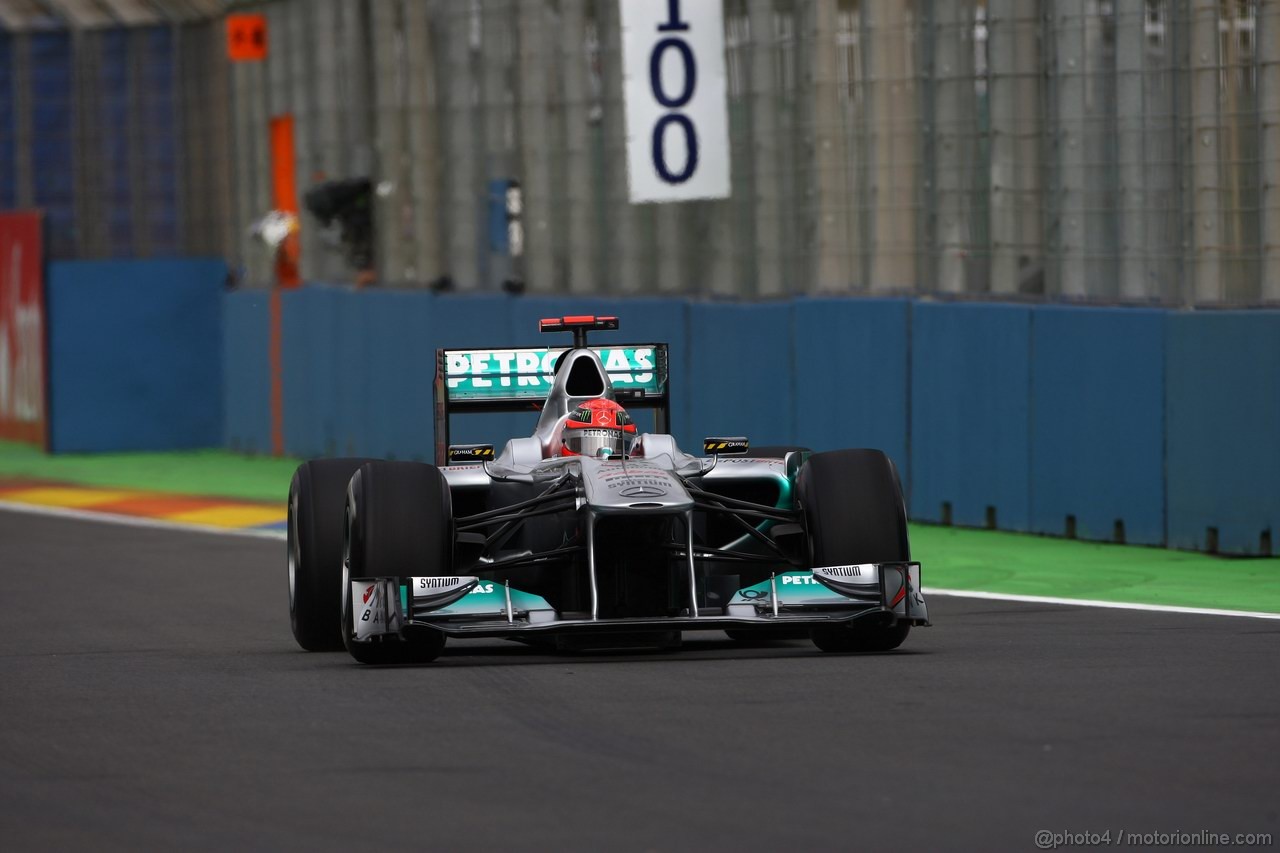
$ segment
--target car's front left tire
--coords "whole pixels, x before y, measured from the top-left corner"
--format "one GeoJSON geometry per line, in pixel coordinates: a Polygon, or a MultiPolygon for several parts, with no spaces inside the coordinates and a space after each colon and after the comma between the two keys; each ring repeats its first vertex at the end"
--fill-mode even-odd
{"type": "Polygon", "coordinates": [[[308,461],[298,467],[290,483],[287,513],[287,548],[290,624],[295,639],[305,651],[339,651],[343,649],[340,618],[343,547],[343,517],[348,484],[355,471],[369,460],[360,457],[308,461]]]}
{"type": "Polygon", "coordinates": [[[348,651],[358,662],[372,664],[426,663],[437,658],[445,646],[445,636],[439,632],[421,628],[405,639],[390,634],[359,642],[355,637],[352,578],[450,575],[452,570],[454,537],[449,489],[440,471],[432,465],[412,462],[371,462],[362,466],[351,479],[346,500],[342,591],[342,637],[348,651]]]}

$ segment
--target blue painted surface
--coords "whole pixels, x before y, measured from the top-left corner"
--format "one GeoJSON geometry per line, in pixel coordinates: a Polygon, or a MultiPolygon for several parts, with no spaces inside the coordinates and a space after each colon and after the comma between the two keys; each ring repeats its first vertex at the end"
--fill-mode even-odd
{"type": "Polygon", "coordinates": [[[919,520],[942,521],[944,501],[951,503],[953,523],[969,526],[985,526],[987,507],[994,507],[998,529],[1027,531],[1029,524],[1029,410],[1031,309],[1022,305],[918,303],[913,306],[912,331],[910,514],[919,520]]]}
{"type": "Polygon", "coordinates": [[[896,463],[905,488],[909,483],[908,433],[909,343],[910,302],[906,300],[867,299],[863,300],[809,299],[796,301],[794,323],[795,396],[798,408],[797,442],[818,451],[852,447],[879,448],[896,463]]]}
{"type": "Polygon", "coordinates": [[[220,260],[61,262],[49,264],[47,290],[49,335],[50,449],[55,452],[78,452],[176,449],[218,446],[223,440],[222,390],[223,380],[223,289],[227,270],[220,260]]]}
{"type": "Polygon", "coordinates": [[[346,447],[340,447],[336,420],[342,415],[337,410],[339,384],[353,378],[340,372],[340,364],[352,364],[357,356],[345,351],[344,329],[355,317],[339,323],[338,303],[346,294],[340,289],[314,285],[304,290],[288,291],[282,295],[282,353],[283,429],[286,453],[299,456],[338,455],[347,453],[346,447]]]}
{"type": "Polygon", "coordinates": [[[367,305],[365,317],[374,333],[368,336],[365,345],[366,361],[365,376],[369,413],[366,423],[368,440],[364,447],[371,456],[434,461],[432,391],[435,351],[432,341],[432,318],[436,301],[416,293],[401,291],[373,291],[364,295],[367,305]]]}
{"type": "Polygon", "coordinates": [[[700,451],[701,439],[710,435],[746,436],[756,445],[797,444],[797,413],[792,355],[793,304],[789,302],[765,303],[720,303],[698,302],[690,306],[688,363],[689,427],[684,435],[676,434],[680,444],[700,451]]]}
{"type": "Polygon", "coordinates": [[[256,454],[268,454],[272,451],[271,434],[269,333],[270,329],[269,293],[259,290],[229,291],[223,299],[224,333],[222,348],[224,381],[223,385],[224,441],[229,449],[256,454]]]}
{"type": "Polygon", "coordinates": [[[1174,312],[1168,315],[1167,362],[1168,388],[1167,395],[1168,544],[1175,548],[1206,549],[1209,527],[1217,527],[1220,551],[1244,554],[1259,553],[1263,531],[1270,530],[1274,554],[1280,537],[1280,311],[1174,312]]]}
{"type": "Polygon", "coordinates": [[[1032,315],[1031,440],[1031,531],[1064,536],[1068,514],[1076,517],[1076,534],[1080,539],[1112,540],[1117,519],[1123,522],[1125,542],[1158,545],[1164,543],[1164,336],[1166,312],[1160,310],[1039,306],[1032,315]]]}

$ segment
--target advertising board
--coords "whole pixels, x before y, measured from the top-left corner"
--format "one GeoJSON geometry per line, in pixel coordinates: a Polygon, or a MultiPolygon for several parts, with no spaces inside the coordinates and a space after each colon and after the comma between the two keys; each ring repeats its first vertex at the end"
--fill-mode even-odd
{"type": "Polygon", "coordinates": [[[44,296],[42,215],[34,212],[0,212],[0,440],[18,441],[44,446],[46,440],[45,369],[45,303],[44,296]]]}

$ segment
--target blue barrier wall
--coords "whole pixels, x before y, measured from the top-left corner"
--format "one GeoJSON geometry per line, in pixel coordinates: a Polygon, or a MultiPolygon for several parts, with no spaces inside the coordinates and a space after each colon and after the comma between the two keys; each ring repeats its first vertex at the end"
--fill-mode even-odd
{"type": "Polygon", "coordinates": [[[1120,533],[1125,542],[1159,545],[1164,541],[1164,338],[1166,311],[1126,308],[1089,308],[1045,306],[1033,310],[1031,341],[1031,531],[1063,536],[1067,531],[1066,516],[1074,516],[1077,537],[1108,541],[1120,533]]]}
{"type": "Polygon", "coordinates": [[[673,431],[682,444],[700,451],[702,437],[713,435],[729,436],[746,435],[756,445],[796,444],[796,404],[792,358],[792,303],[692,303],[690,310],[688,361],[683,370],[675,363],[672,370],[683,373],[690,392],[687,425],[683,431],[673,431]]]}
{"type": "MultiPolygon", "coordinates": [[[[419,292],[376,290],[361,291],[318,285],[282,294],[283,427],[286,452],[299,456],[343,454],[430,460],[434,454],[433,387],[436,348],[555,345],[568,343],[567,335],[543,336],[537,332],[537,319],[571,313],[606,313],[619,308],[618,301],[440,295],[419,292]]],[[[594,342],[669,342],[674,366],[687,364],[687,303],[680,300],[638,299],[625,302],[625,322],[622,332],[595,334],[594,342]]],[[[532,410],[525,414],[455,416],[452,439],[457,443],[486,442],[500,444],[513,435],[531,433],[538,414],[532,410]]],[[[228,444],[253,452],[270,452],[270,419],[267,401],[246,410],[267,416],[247,424],[248,413],[231,414],[235,393],[228,392],[228,444]]],[[[244,291],[233,322],[246,324],[246,351],[255,351],[267,332],[240,311],[255,310],[264,323],[269,311],[265,295],[254,302],[244,291]]],[[[683,372],[673,379],[674,417],[687,419],[689,390],[683,372]]],[[[228,328],[227,348],[237,348],[237,326],[228,328]]]]}
{"type": "Polygon", "coordinates": [[[923,521],[944,521],[943,504],[950,504],[953,523],[984,527],[991,507],[999,529],[1027,530],[1029,522],[1029,413],[1031,308],[1017,305],[958,303],[916,303],[913,308],[911,334],[910,515],[923,521]]]}
{"type": "Polygon", "coordinates": [[[227,267],[218,260],[169,261],[54,262],[48,267],[47,302],[49,335],[50,449],[55,452],[173,449],[216,446],[224,437],[222,402],[223,291],[227,267]]]}
{"type": "Polygon", "coordinates": [[[271,384],[269,338],[270,332],[269,294],[263,290],[228,291],[223,300],[223,325],[225,336],[222,351],[223,367],[222,404],[225,420],[224,441],[230,449],[250,453],[271,453],[271,384]]]}
{"type": "Polygon", "coordinates": [[[1271,542],[1270,551],[1276,553],[1275,537],[1280,536],[1280,311],[1173,313],[1168,317],[1167,394],[1168,545],[1179,548],[1210,549],[1210,528],[1217,529],[1218,549],[1226,553],[1261,554],[1265,533],[1271,542]]]}
{"type": "MultiPolygon", "coordinates": [[[[567,335],[540,336],[536,320],[571,313],[619,314],[622,331],[596,335],[598,342],[665,341],[672,346],[673,431],[683,446],[695,448],[706,433],[748,434],[754,444],[803,444],[819,450],[855,446],[883,447],[899,466],[914,519],[941,522],[945,501],[955,524],[984,527],[991,506],[999,529],[1062,534],[1071,515],[1079,538],[1110,541],[1120,520],[1127,542],[1205,548],[1208,527],[1216,527],[1222,552],[1257,553],[1280,517],[1280,312],[1183,313],[1160,310],[869,300],[805,300],[752,304],[653,299],[622,300],[450,295],[313,286],[283,294],[283,404],[286,453],[301,456],[344,453],[430,460],[434,443],[431,388],[436,348],[534,345],[567,341],[567,335]]],[[[267,296],[243,291],[226,296],[226,443],[242,450],[270,452],[269,309],[267,296]]],[[[501,442],[532,430],[537,413],[455,418],[453,440],[501,442]]]]}
{"type": "Polygon", "coordinates": [[[795,302],[793,346],[795,397],[797,405],[796,443],[818,450],[860,447],[882,448],[896,463],[905,488],[909,485],[908,416],[910,303],[906,300],[868,300],[805,299],[795,302]]]}

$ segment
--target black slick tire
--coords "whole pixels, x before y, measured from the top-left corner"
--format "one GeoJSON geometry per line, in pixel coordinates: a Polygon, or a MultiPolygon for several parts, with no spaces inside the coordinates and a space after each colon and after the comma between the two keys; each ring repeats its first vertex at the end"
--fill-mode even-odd
{"type": "MultiPolygon", "coordinates": [[[[880,450],[854,449],[811,454],[797,477],[797,496],[806,518],[813,566],[823,566],[906,561],[910,559],[906,514],[898,476],[892,462],[880,450]]],[[[910,632],[910,625],[904,621],[888,624],[878,618],[814,629],[811,635],[816,646],[825,652],[888,651],[900,646],[910,632]]]]}
{"type": "Polygon", "coordinates": [[[426,663],[437,658],[445,646],[445,636],[436,630],[418,629],[407,639],[387,635],[363,642],[356,641],[353,629],[353,601],[350,578],[393,577],[447,575],[452,571],[454,537],[450,496],[443,474],[433,465],[411,462],[371,462],[364,465],[352,476],[347,495],[343,574],[341,587],[342,639],[353,658],[365,664],[426,663]]]}
{"type": "Polygon", "coordinates": [[[356,458],[305,461],[294,473],[288,494],[287,543],[290,624],[295,640],[306,651],[340,651],[344,647],[340,630],[342,561],[343,555],[343,520],[348,482],[357,469],[368,460],[356,458]]]}

